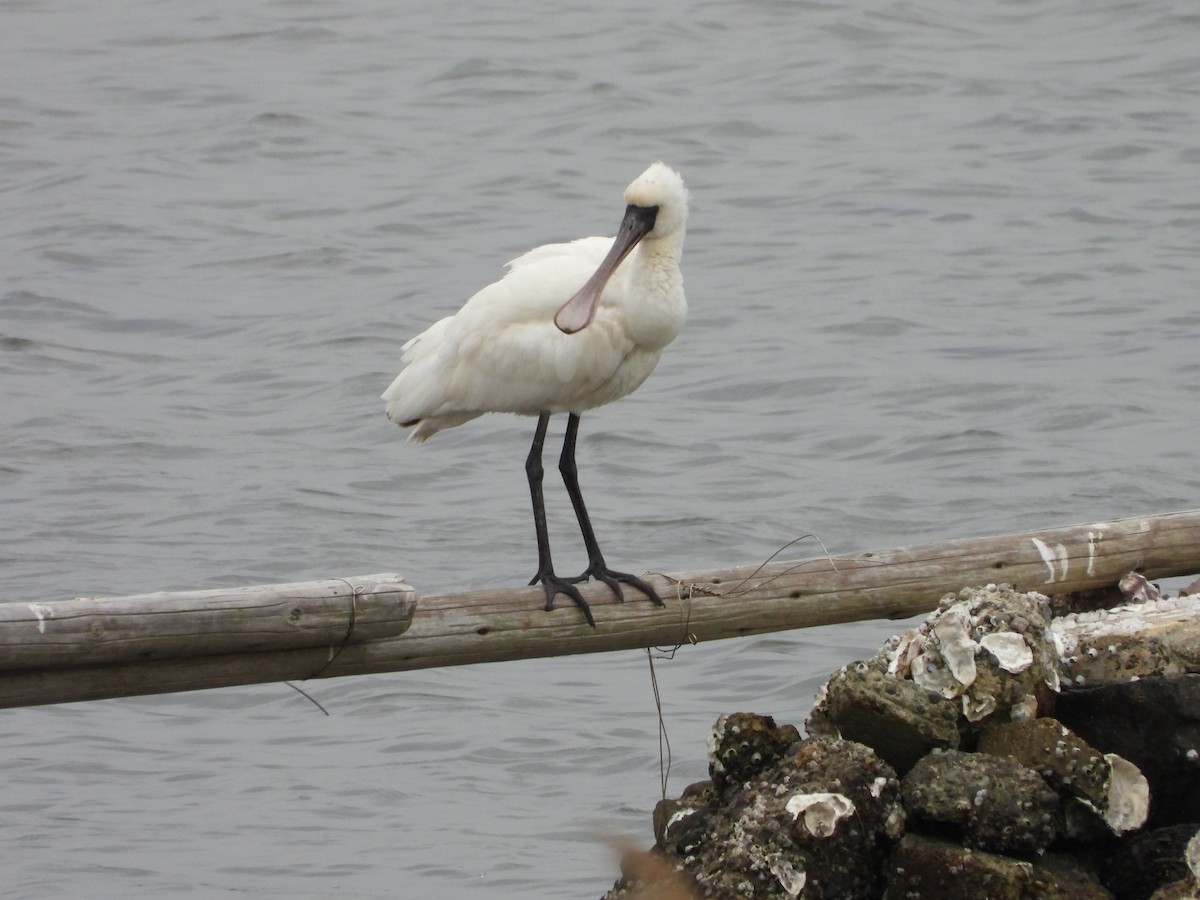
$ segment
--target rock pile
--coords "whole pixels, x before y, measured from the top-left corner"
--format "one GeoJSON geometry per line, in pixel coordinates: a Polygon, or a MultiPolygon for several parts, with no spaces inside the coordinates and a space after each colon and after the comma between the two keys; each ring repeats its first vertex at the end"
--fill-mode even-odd
{"type": "MultiPolygon", "coordinates": [[[[1200,675],[1184,674],[1078,689],[1046,597],[993,585],[948,596],[921,626],[891,639],[873,658],[844,666],[821,688],[803,740],[796,728],[750,712],[721,716],[709,737],[709,778],[656,808],[654,857],[670,867],[671,897],[758,898],[1029,898],[1145,900],[1200,896],[1200,721],[1200,675]]],[[[654,880],[639,876],[643,866],[617,882],[604,900],[657,897],[654,880]]],[[[1127,657],[1113,648],[1111,666],[1127,657]]]]}

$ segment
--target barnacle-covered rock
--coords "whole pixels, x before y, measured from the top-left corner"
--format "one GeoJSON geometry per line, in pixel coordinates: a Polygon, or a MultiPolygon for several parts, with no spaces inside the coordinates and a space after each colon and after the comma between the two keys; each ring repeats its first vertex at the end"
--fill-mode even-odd
{"type": "Polygon", "coordinates": [[[1056,700],[1056,717],[1094,748],[1128,761],[1146,777],[1153,800],[1147,825],[1155,827],[1195,821],[1200,807],[1200,675],[1189,674],[1165,678],[1152,678],[1066,692],[1056,700]]]}
{"type": "Polygon", "coordinates": [[[817,738],[797,743],[757,777],[725,791],[716,807],[687,814],[667,827],[659,848],[676,855],[681,868],[693,879],[705,896],[760,898],[818,897],[877,898],[881,890],[881,865],[891,845],[902,834],[905,818],[895,771],[864,746],[847,741],[817,738]]]}
{"type": "Polygon", "coordinates": [[[888,885],[886,896],[890,900],[925,900],[932,897],[941,900],[1022,900],[1033,879],[1033,867],[1030,862],[966,848],[959,844],[909,832],[904,836],[889,860],[885,871],[888,885]]]}
{"type": "Polygon", "coordinates": [[[707,819],[715,809],[719,801],[719,795],[712,781],[703,781],[692,784],[685,788],[678,799],[663,799],[657,803],[653,815],[654,834],[659,847],[683,856],[693,854],[699,850],[704,837],[707,819]]]}
{"type": "Polygon", "coordinates": [[[1118,897],[1133,900],[1146,900],[1159,889],[1167,885],[1192,879],[1187,862],[1187,848],[1198,827],[1195,823],[1150,830],[1124,838],[1108,858],[1103,877],[1105,883],[1118,897]]]}
{"type": "Polygon", "coordinates": [[[1200,895],[1200,832],[1197,832],[1190,840],[1185,849],[1184,858],[1189,871],[1189,875],[1178,880],[1164,885],[1156,890],[1149,900],[1193,900],[1200,895]]]}
{"type": "Polygon", "coordinates": [[[958,706],[938,694],[925,690],[912,681],[888,675],[879,667],[858,663],[837,671],[829,680],[807,724],[809,733],[838,736],[870,746],[901,774],[907,773],[922,756],[935,749],[958,749],[960,742],[958,706]]]}
{"type": "Polygon", "coordinates": [[[788,799],[785,809],[795,817],[796,826],[803,828],[810,834],[816,837],[827,837],[835,831],[840,820],[855,812],[854,804],[843,793],[817,792],[815,793],[797,793],[788,799]]]}
{"type": "Polygon", "coordinates": [[[992,585],[945,596],[937,610],[919,626],[889,640],[875,657],[846,666],[834,673],[818,693],[817,703],[806,724],[811,735],[839,736],[868,744],[903,774],[921,757],[934,749],[955,749],[971,742],[983,722],[1036,717],[1043,697],[1059,688],[1058,659],[1045,596],[1015,592],[1007,586],[992,585]]]}
{"type": "Polygon", "coordinates": [[[1200,897],[1200,838],[1193,823],[1200,804],[1200,675],[1169,675],[1200,663],[1200,642],[1190,630],[1200,599],[1150,600],[1132,609],[1147,620],[1167,614],[1140,643],[1079,614],[1063,627],[1049,622],[1045,598],[992,585],[947,596],[929,620],[890,640],[875,656],[840,669],[823,685],[808,721],[809,739],[763,715],[737,714],[720,718],[709,740],[711,780],[698,783],[655,808],[656,850],[636,856],[608,900],[642,900],[666,884],[673,899],[748,897],[1019,898],[1023,900],[1095,900],[1200,897]],[[1080,688],[1095,672],[1134,681],[1095,689],[1080,688]],[[1072,690],[1057,692],[1065,672],[1072,690]],[[1179,829],[1140,830],[1185,822],[1179,829]]]}
{"type": "Polygon", "coordinates": [[[998,724],[983,730],[977,748],[981,752],[1011,759],[1042,775],[1053,788],[1085,800],[1095,809],[1106,805],[1109,765],[1102,753],[1089,745],[1055,719],[1046,717],[998,724]]]}
{"type": "Polygon", "coordinates": [[[708,755],[710,776],[719,791],[731,785],[736,786],[746,782],[774,763],[786,749],[800,739],[799,731],[791,724],[777,726],[773,717],[747,713],[735,713],[719,717],[710,733],[708,741],[708,755]]]}
{"type": "Polygon", "coordinates": [[[1200,595],[1186,594],[1124,605],[1118,608],[1073,613],[1054,620],[1053,629],[1059,641],[1064,682],[1074,688],[1178,675],[1196,671],[1200,661],[1200,631],[1194,626],[1200,619],[1200,595]]]}
{"type": "Polygon", "coordinates": [[[1113,900],[1113,894],[1103,885],[1095,868],[1085,856],[1081,858],[1067,854],[1047,852],[1033,859],[1033,876],[1025,895],[1026,900],[1113,900]]]}
{"type": "Polygon", "coordinates": [[[1145,822],[1149,809],[1149,785],[1142,773],[1131,763],[1114,754],[1103,754],[1056,720],[1047,718],[997,724],[983,731],[978,746],[978,751],[1012,759],[1041,774],[1052,787],[1065,797],[1075,797],[1101,818],[1113,833],[1120,834],[1141,827],[1145,822]]]}
{"type": "Polygon", "coordinates": [[[1183,670],[1159,642],[1147,639],[1140,617],[1141,610],[1133,611],[1126,607],[1111,611],[1103,609],[1089,612],[1071,614],[1055,621],[1054,630],[1059,639],[1062,662],[1060,669],[1065,682],[1073,688],[1119,683],[1149,677],[1180,674],[1183,670]],[[1124,623],[1120,629],[1113,629],[1110,624],[1119,621],[1124,623]]]}
{"type": "Polygon", "coordinates": [[[1000,853],[1035,853],[1044,849],[1057,835],[1057,812],[1059,799],[1037,773],[1009,759],[987,755],[950,751],[931,754],[920,761],[902,780],[902,794],[907,811],[913,819],[936,826],[952,826],[960,832],[966,846],[1000,853]]]}
{"type": "Polygon", "coordinates": [[[1037,708],[1037,695],[1046,690],[1058,690],[1058,657],[1051,630],[1047,598],[1037,593],[1018,593],[1005,585],[990,585],[982,589],[967,589],[943,599],[938,610],[907,639],[907,644],[921,643],[917,653],[901,639],[894,652],[896,674],[902,670],[902,660],[908,658],[911,678],[918,684],[940,692],[946,699],[960,699],[963,716],[972,724],[991,717],[1025,716],[1037,708]]]}

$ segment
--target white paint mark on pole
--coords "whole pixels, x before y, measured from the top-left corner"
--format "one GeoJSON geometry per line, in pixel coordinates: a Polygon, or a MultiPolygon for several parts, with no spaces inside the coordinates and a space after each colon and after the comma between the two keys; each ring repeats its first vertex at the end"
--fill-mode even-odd
{"type": "Polygon", "coordinates": [[[1067,551],[1064,545],[1060,543],[1056,544],[1052,547],[1037,537],[1032,537],[1032,541],[1049,570],[1049,576],[1046,583],[1052,583],[1058,580],[1065,580],[1068,574],[1069,564],[1067,551]],[[1061,564],[1061,574],[1056,569],[1056,563],[1061,564]]]}
{"type": "Polygon", "coordinates": [[[30,603],[29,608],[38,621],[38,631],[42,634],[46,634],[46,620],[54,617],[52,608],[37,604],[30,603]]]}
{"type": "Polygon", "coordinates": [[[1088,534],[1088,542],[1089,556],[1086,574],[1089,576],[1094,576],[1094,565],[1097,553],[1097,546],[1104,538],[1104,532],[1112,527],[1106,523],[1100,522],[1091,524],[1088,534]]]}

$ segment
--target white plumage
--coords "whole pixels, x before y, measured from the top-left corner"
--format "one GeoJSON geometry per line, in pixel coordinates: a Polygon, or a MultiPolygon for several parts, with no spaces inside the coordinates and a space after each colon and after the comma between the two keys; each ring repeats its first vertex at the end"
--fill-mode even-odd
{"type": "MultiPolygon", "coordinates": [[[[685,321],[686,305],[679,265],[686,225],[689,198],[680,175],[662,163],[654,163],[625,190],[626,214],[616,238],[591,237],[538,247],[508,263],[505,277],[477,292],[457,313],[442,319],[403,346],[401,372],[383,394],[389,419],[412,430],[410,440],[420,443],[442,429],[458,426],[486,412],[505,412],[540,417],[534,444],[538,459],[538,485],[530,474],[536,525],[539,520],[541,443],[549,414],[572,413],[568,426],[572,476],[575,429],[581,412],[618,399],[639,387],[653,370],[664,348],[675,338],[685,321]]],[[[658,600],[646,582],[607,569],[594,542],[581,497],[575,504],[593,565],[578,579],[561,579],[553,574],[541,524],[538,529],[540,570],[534,580],[545,584],[549,609],[556,593],[568,593],[592,617],[573,584],[592,575],[608,582],[621,597],[614,580],[632,584],[658,600]]]]}
{"type": "Polygon", "coordinates": [[[417,422],[410,440],[421,442],[444,428],[453,427],[486,412],[507,412],[535,416],[545,412],[580,412],[610,402],[636,389],[654,369],[663,348],[679,333],[687,311],[679,267],[687,210],[687,193],[678,174],[658,162],[626,189],[627,205],[659,208],[656,224],[615,271],[603,291],[592,324],[573,334],[566,334],[555,325],[554,316],[600,266],[614,239],[595,237],[537,247],[507,264],[508,274],[479,291],[454,315],[444,318],[403,346],[403,369],[383,395],[389,418],[398,423],[417,422]]]}

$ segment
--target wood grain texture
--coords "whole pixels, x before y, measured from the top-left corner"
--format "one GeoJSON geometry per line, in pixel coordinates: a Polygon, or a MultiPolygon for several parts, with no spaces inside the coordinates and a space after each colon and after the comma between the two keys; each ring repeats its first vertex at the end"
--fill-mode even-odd
{"type": "Polygon", "coordinates": [[[904,618],[933,609],[943,595],[970,586],[1006,582],[1021,590],[1064,593],[1112,585],[1133,569],[1152,579],[1200,573],[1200,509],[1181,512],[951,541],[914,547],[664,576],[646,576],[667,600],[665,609],[636,598],[619,604],[602,584],[582,586],[599,626],[593,631],[569,602],[547,614],[542,589],[527,587],[420,596],[410,628],[397,637],[331,647],[236,654],[119,665],[0,672],[0,707],[62,702],[273,681],[342,676],[689,643],[869,619],[904,618]]]}
{"type": "Polygon", "coordinates": [[[296,583],[184,592],[162,592],[118,598],[86,598],[46,603],[0,603],[0,669],[62,668],[336,645],[397,636],[411,624],[414,607],[413,589],[397,575],[385,574],[296,583]]]}

